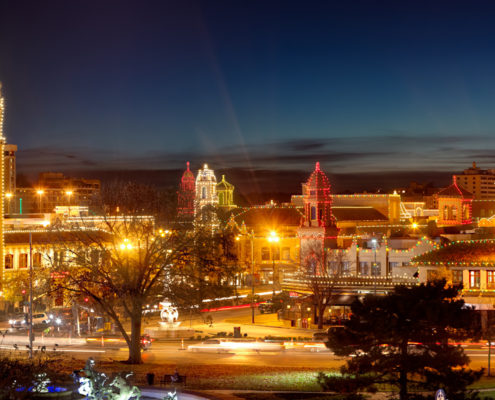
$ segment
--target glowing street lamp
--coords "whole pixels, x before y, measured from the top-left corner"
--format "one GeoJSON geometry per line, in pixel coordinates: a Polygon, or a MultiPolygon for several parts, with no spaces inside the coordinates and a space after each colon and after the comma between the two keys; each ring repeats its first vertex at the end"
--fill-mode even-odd
{"type": "Polygon", "coordinates": [[[42,210],[41,206],[41,202],[42,196],[44,194],[44,190],[40,189],[38,189],[36,193],[38,194],[39,198],[39,212],[40,214],[42,210]]]}
{"type": "Polygon", "coordinates": [[[130,243],[129,239],[125,238],[121,244],[120,245],[120,249],[123,250],[132,250],[133,248],[132,244],[130,243]]]}
{"type": "Polygon", "coordinates": [[[268,240],[272,245],[271,251],[272,257],[272,274],[273,292],[273,296],[275,296],[275,247],[275,243],[278,243],[280,240],[275,231],[271,231],[269,237],[268,235],[268,240]]]}

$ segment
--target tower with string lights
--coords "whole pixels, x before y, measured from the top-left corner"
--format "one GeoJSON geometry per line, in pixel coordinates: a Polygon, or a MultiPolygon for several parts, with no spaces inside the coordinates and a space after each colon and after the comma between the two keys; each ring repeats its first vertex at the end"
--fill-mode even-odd
{"type": "Polygon", "coordinates": [[[195,186],[195,178],[193,174],[190,169],[190,164],[191,163],[187,162],[187,167],[182,176],[181,181],[177,195],[178,195],[177,216],[180,221],[192,221],[194,218],[195,186]]]}
{"type": "Polygon", "coordinates": [[[325,249],[329,247],[336,247],[337,231],[332,213],[332,199],[330,182],[325,173],[321,170],[319,161],[317,162],[314,170],[307,181],[302,184],[302,189],[304,209],[304,215],[298,233],[301,243],[301,263],[308,265],[312,265],[312,271],[316,274],[326,268],[326,253],[325,249]]]}

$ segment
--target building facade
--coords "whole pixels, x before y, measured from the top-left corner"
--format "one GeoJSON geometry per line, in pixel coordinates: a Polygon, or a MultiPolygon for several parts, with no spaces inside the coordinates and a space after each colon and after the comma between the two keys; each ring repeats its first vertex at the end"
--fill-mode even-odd
{"type": "Polygon", "coordinates": [[[485,200],[490,199],[495,200],[495,170],[485,170],[478,167],[474,161],[471,167],[464,170],[463,173],[454,175],[454,179],[456,179],[457,184],[472,194],[475,200],[485,200]]]}

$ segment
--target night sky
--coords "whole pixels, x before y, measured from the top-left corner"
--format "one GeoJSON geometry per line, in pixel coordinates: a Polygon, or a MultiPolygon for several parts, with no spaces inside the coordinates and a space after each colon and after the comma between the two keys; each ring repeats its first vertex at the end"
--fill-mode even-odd
{"type": "Polygon", "coordinates": [[[403,173],[405,185],[411,179],[433,179],[469,167],[472,161],[485,168],[495,168],[495,4],[491,1],[395,1],[391,2],[359,1],[201,1],[18,1],[0,0],[0,75],[7,104],[5,130],[8,142],[19,145],[18,170],[30,174],[50,170],[91,174],[109,170],[180,170],[188,159],[196,170],[204,161],[217,171],[285,171],[275,185],[300,182],[291,171],[307,175],[318,160],[329,176],[339,176],[338,188],[386,186],[386,177],[403,173]],[[365,175],[383,178],[374,185],[365,175]]]}

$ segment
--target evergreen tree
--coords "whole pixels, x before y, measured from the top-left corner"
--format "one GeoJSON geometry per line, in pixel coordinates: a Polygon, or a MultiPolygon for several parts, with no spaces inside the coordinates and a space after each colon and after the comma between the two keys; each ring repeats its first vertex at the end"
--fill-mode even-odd
{"type": "Polygon", "coordinates": [[[377,391],[377,384],[388,384],[398,388],[400,400],[424,398],[416,392],[433,391],[443,387],[449,400],[476,398],[476,393],[469,392],[466,387],[481,377],[483,370],[475,371],[465,368],[469,361],[461,346],[456,344],[473,336],[475,324],[474,312],[464,305],[464,301],[458,297],[460,287],[447,287],[445,279],[409,288],[398,285],[391,294],[382,297],[370,295],[352,305],[352,316],[345,324],[343,329],[330,331],[328,346],[337,356],[352,356],[341,370],[342,376],[337,377],[320,374],[320,382],[325,389],[340,391],[343,387],[348,391],[368,390],[377,391]]]}

